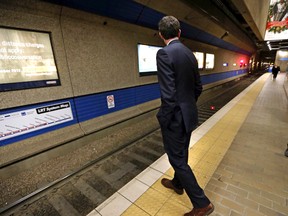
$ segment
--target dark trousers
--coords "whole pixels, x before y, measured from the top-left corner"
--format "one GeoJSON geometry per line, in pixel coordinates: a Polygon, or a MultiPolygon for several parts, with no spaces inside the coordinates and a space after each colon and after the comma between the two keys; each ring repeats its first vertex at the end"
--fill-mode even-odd
{"type": "Polygon", "coordinates": [[[173,185],[178,188],[184,188],[192,203],[195,208],[201,208],[205,207],[210,204],[209,200],[205,195],[203,189],[198,185],[197,181],[193,172],[188,164],[188,152],[191,133],[187,133],[185,129],[183,120],[181,112],[176,114],[167,128],[161,126],[162,137],[163,137],[164,148],[168,156],[169,161],[175,172],[174,177],[172,181],[173,185]]]}

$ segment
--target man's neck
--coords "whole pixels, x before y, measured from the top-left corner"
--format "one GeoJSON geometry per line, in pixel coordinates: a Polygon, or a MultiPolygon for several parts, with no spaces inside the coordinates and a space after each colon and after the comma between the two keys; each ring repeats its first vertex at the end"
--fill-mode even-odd
{"type": "Polygon", "coordinates": [[[164,41],[166,45],[169,45],[172,41],[176,40],[180,40],[179,39],[178,37],[175,37],[164,41]]]}

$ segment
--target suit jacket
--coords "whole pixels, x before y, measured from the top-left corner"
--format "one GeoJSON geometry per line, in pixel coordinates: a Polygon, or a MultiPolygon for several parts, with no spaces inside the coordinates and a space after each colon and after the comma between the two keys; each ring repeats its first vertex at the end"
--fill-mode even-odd
{"type": "Polygon", "coordinates": [[[178,40],[174,40],[167,46],[157,52],[157,60],[158,80],[160,85],[161,99],[161,106],[157,116],[161,127],[168,128],[170,123],[176,115],[176,112],[178,117],[180,111],[184,122],[186,132],[190,132],[196,128],[198,123],[198,114],[196,102],[202,91],[202,86],[198,69],[198,63],[192,51],[185,46],[178,40]]]}

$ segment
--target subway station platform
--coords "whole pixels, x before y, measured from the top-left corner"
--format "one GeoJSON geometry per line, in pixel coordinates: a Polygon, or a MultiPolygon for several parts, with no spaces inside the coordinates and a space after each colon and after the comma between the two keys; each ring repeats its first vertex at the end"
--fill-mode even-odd
{"type": "MultiPolygon", "coordinates": [[[[275,81],[270,73],[266,73],[193,132],[190,145],[189,163],[206,194],[215,206],[215,211],[210,215],[237,216],[281,216],[288,215],[288,158],[283,154],[287,148],[288,138],[288,105],[287,100],[288,82],[284,73],[279,74],[275,81]]],[[[179,195],[172,191],[163,187],[160,182],[163,177],[170,178],[174,175],[166,155],[162,157],[90,213],[89,216],[117,216],[121,215],[128,216],[180,216],[189,211],[193,208],[186,194],[179,195]]]]}

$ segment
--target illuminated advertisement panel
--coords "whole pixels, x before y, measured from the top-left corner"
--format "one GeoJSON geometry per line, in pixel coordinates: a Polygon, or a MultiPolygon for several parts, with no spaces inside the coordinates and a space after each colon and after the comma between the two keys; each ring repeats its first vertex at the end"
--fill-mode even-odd
{"type": "Polygon", "coordinates": [[[205,68],[208,69],[213,69],[214,67],[214,54],[212,54],[206,53],[206,57],[205,68]]]}
{"type": "Polygon", "coordinates": [[[288,37],[288,1],[284,0],[271,0],[270,3],[268,14],[265,36],[264,40],[280,40],[287,39],[288,37]]]}
{"type": "Polygon", "coordinates": [[[193,52],[193,53],[195,56],[198,62],[198,67],[199,69],[203,69],[204,63],[204,53],[200,52],[193,52]]]}
{"type": "Polygon", "coordinates": [[[60,85],[57,68],[55,62],[49,33],[39,32],[24,30],[5,28],[0,28],[0,91],[7,91],[11,90],[32,88],[50,86],[60,85]]]}
{"type": "Polygon", "coordinates": [[[163,47],[157,46],[155,46],[140,44],[137,45],[138,57],[138,67],[140,75],[143,75],[156,74],[157,70],[156,55],[158,50],[162,48],[163,47]]]}

